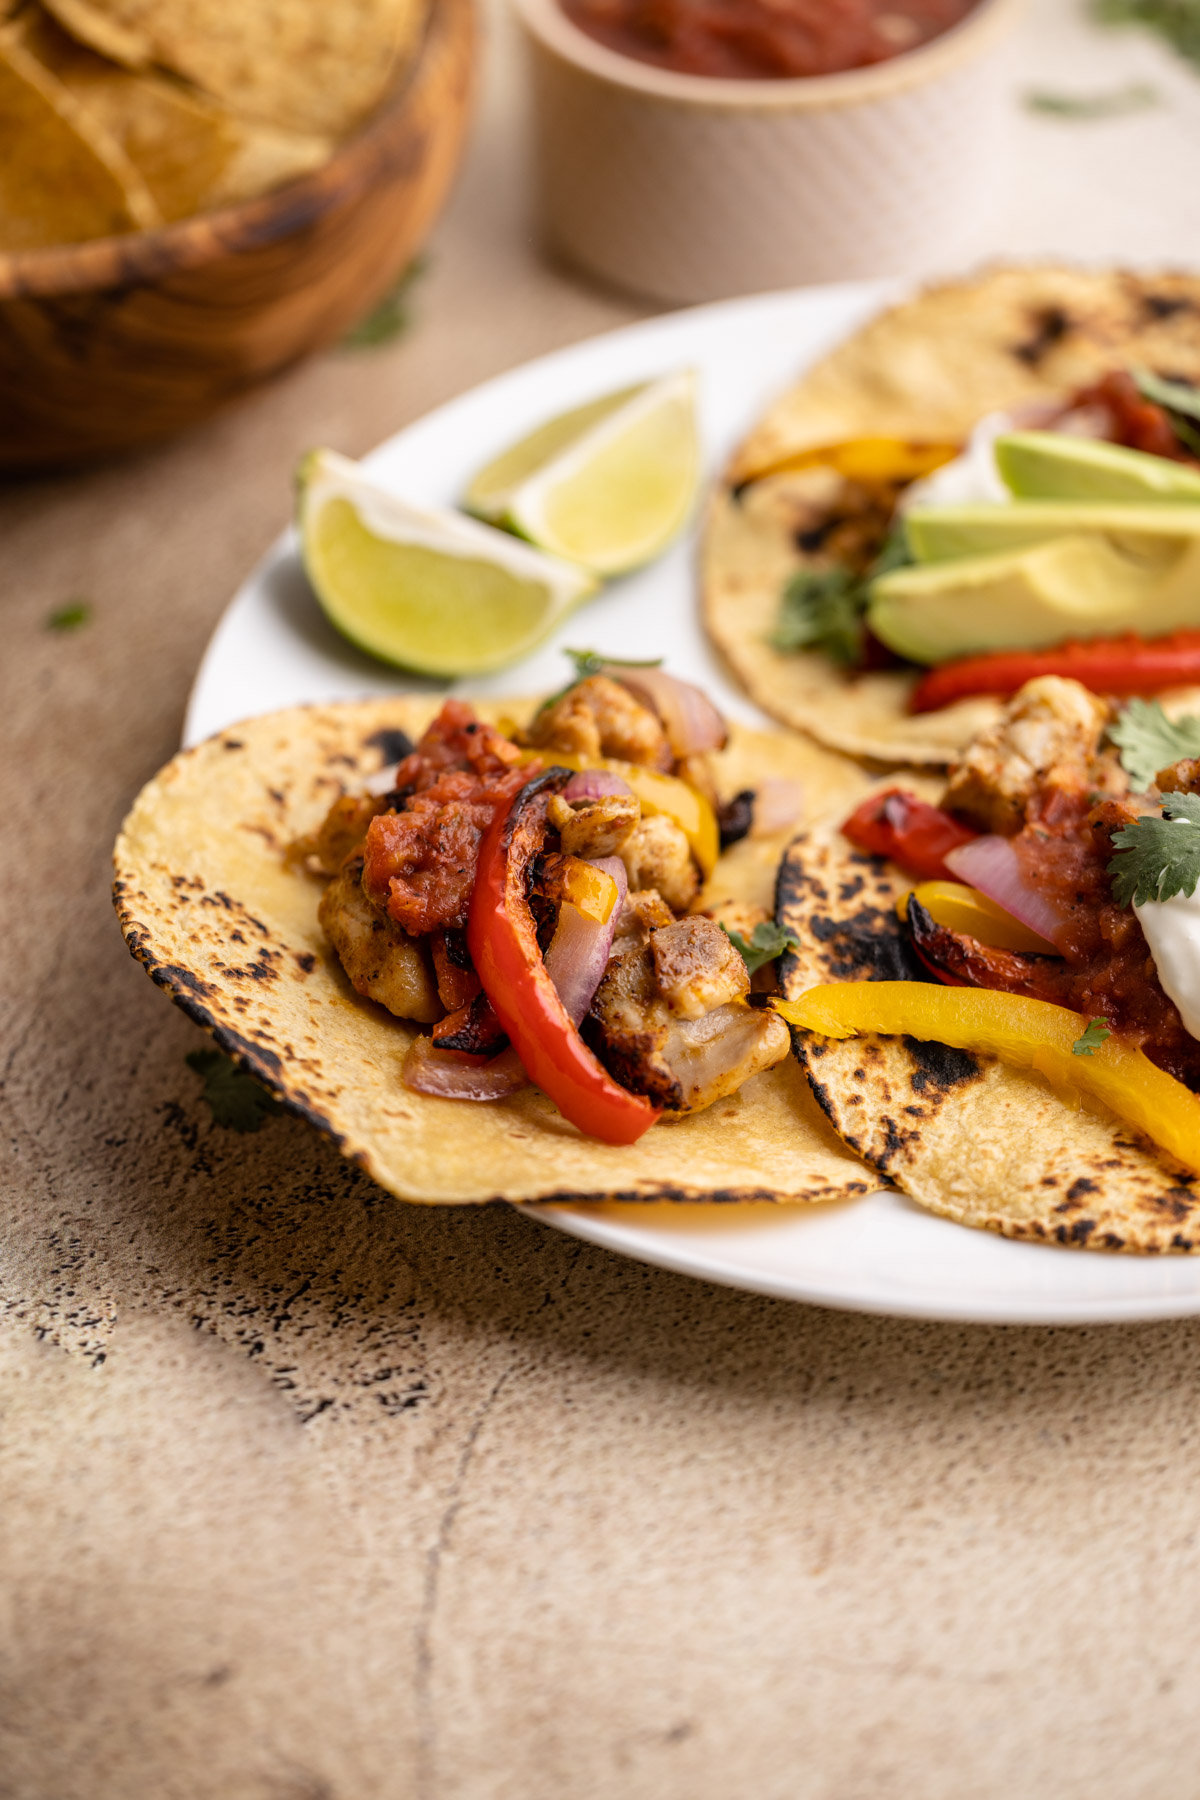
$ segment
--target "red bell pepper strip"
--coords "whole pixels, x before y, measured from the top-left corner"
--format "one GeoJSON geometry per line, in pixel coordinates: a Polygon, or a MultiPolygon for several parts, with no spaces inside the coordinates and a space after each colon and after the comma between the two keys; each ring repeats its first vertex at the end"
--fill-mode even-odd
{"type": "Polygon", "coordinates": [[[918,684],[909,703],[913,714],[937,710],[963,698],[985,694],[1006,697],[1037,676],[1054,675],[1073,678],[1095,693],[1112,695],[1153,694],[1170,687],[1200,683],[1200,630],[1182,630],[1151,641],[1133,633],[1113,638],[1068,642],[1050,649],[1034,651],[1001,651],[964,658],[929,671],[918,684]]]}
{"type": "Polygon", "coordinates": [[[660,1117],[660,1108],[616,1083],[585,1044],[567,1014],[543,962],[527,894],[529,868],[546,836],[545,791],[565,783],[569,772],[552,768],[529,783],[517,796],[508,814],[499,813],[481,843],[467,926],[468,948],[481,982],[530,1079],[557,1105],[561,1113],[584,1133],[611,1144],[632,1144],[660,1117]]]}
{"type": "Polygon", "coordinates": [[[975,839],[978,834],[942,810],[923,801],[903,789],[892,788],[864,800],[842,827],[843,834],[859,849],[897,862],[907,873],[926,879],[958,880],[943,862],[947,853],[975,839]]]}

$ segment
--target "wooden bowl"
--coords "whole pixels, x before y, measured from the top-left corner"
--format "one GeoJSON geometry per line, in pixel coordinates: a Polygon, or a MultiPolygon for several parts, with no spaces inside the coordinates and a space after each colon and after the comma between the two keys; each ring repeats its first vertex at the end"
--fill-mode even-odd
{"type": "Polygon", "coordinates": [[[27,470],[84,461],[161,439],[194,423],[339,336],[394,284],[419,249],[447,194],[461,151],[471,98],[475,40],[473,0],[434,0],[422,47],[398,87],[361,131],[319,169],[268,195],[154,230],[0,257],[0,470],[27,470]]]}

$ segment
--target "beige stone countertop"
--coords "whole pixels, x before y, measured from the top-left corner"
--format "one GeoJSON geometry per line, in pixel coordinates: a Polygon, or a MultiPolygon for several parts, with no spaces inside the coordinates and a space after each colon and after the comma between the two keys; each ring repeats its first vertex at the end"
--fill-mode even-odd
{"type": "MultiPolygon", "coordinates": [[[[0,496],[5,954],[0,958],[3,1180],[0,1202],[0,1795],[5,1800],[1035,1800],[1179,1800],[1200,1790],[1200,1323],[1073,1331],[950,1327],[839,1315],[714,1288],[617,1259],[506,1209],[430,1212],[393,1202],[290,1116],[246,1137],[215,1127],[184,1055],[202,1040],[125,955],[108,901],[109,844],[135,790],[176,747],[190,675],[232,589],[284,521],[297,454],[318,441],[354,453],[502,367],[639,316],[637,303],[592,291],[538,262],[522,207],[519,86],[503,32],[493,28],[488,89],[466,175],[434,240],[407,336],[371,353],[330,355],[173,447],[93,472],[8,486],[0,496]],[[94,611],[78,632],[48,631],[47,615],[80,596],[94,611]]],[[[1138,35],[1100,36],[1057,0],[1044,0],[1023,29],[1018,84],[1080,90],[1151,79],[1159,105],[1094,124],[1020,113],[1009,211],[993,224],[993,247],[1183,261],[1200,255],[1200,78],[1138,35]]]]}

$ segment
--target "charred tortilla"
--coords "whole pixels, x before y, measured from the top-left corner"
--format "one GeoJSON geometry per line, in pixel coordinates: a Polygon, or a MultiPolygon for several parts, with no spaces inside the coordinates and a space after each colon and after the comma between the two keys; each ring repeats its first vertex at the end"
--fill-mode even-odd
{"type": "Polygon", "coordinates": [[[1065,396],[1115,367],[1144,364],[1190,382],[1200,381],[1200,278],[1178,274],[1140,275],[1044,267],[991,269],[970,280],[940,285],[882,313],[832,351],[771,409],[737,452],[710,506],[702,559],[703,615],[710,637],[750,695],[771,715],[841,751],[893,763],[942,765],[999,714],[998,702],[981,698],[915,718],[905,710],[916,679],[907,673],[846,674],[820,651],[779,652],[769,642],[786,580],[798,570],[829,565],[819,545],[820,521],[834,512],[853,514],[880,503],[880,497],[820,462],[823,448],[865,438],[891,438],[914,444],[961,444],[985,413],[1065,396]],[[813,466],[769,472],[784,460],[812,454],[813,466]]]}
{"type": "MultiPolygon", "coordinates": [[[[826,1116],[847,1145],[921,1205],[952,1220],[1014,1237],[1094,1249],[1145,1252],[1200,1252],[1200,1178],[1182,1169],[1106,1111],[1074,1110],[1039,1077],[944,1045],[872,1035],[837,1041],[795,1031],[795,1050],[826,1116]]],[[[912,884],[879,859],[854,851],[834,825],[824,823],[802,835],[789,849],[780,868],[777,917],[800,939],[801,948],[784,958],[780,980],[789,999],[827,981],[926,978],[898,926],[894,898],[912,884]]]]}
{"type": "MultiPolygon", "coordinates": [[[[383,1186],[404,1199],[436,1204],[509,1200],[827,1200],[867,1193],[876,1179],[830,1130],[792,1058],[694,1117],[657,1125],[630,1150],[584,1138],[536,1088],[490,1105],[433,1099],[405,1090],[399,1076],[414,1029],[353,992],[317,921],[322,884],[287,860],[287,846],[319,824],[332,801],[401,756],[439,708],[435,699],[396,698],[345,705],[293,709],[248,722],[178,756],[139,795],[115,848],[115,903],[129,947],[159,985],[292,1109],[325,1131],[383,1186]]],[[[813,811],[854,803],[868,784],[855,767],[794,738],[739,731],[713,761],[730,794],[766,774],[805,781],[813,811]]],[[[714,878],[749,901],[767,896],[779,845],[747,839],[720,862],[714,878]]],[[[477,708],[484,718],[515,711],[511,704],[477,708]]]]}

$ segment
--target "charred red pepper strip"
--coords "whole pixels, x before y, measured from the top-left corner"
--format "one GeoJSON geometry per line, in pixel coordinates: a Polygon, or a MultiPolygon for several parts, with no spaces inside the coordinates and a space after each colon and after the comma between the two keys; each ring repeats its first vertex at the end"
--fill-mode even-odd
{"type": "Polygon", "coordinates": [[[943,861],[947,853],[973,840],[979,834],[955,820],[951,815],[902,789],[893,788],[867,798],[843,825],[842,832],[858,849],[893,860],[909,873],[927,879],[956,880],[943,861]]]}
{"type": "Polygon", "coordinates": [[[508,813],[497,816],[481,844],[467,927],[468,946],[481,982],[530,1079],[556,1104],[564,1116],[584,1133],[611,1144],[632,1144],[656,1122],[660,1110],[618,1084],[592,1054],[571,1022],[545,968],[527,895],[530,866],[546,837],[546,795],[569,780],[569,771],[552,768],[529,783],[518,795],[508,813]]]}
{"type": "Polygon", "coordinates": [[[1150,641],[1134,633],[1114,638],[1067,642],[1049,650],[994,652],[966,658],[934,668],[921,679],[910,700],[911,713],[935,711],[967,697],[986,694],[1006,698],[1036,676],[1055,675],[1073,678],[1095,693],[1117,695],[1154,694],[1166,688],[1200,683],[1200,630],[1184,630],[1150,641]]]}

